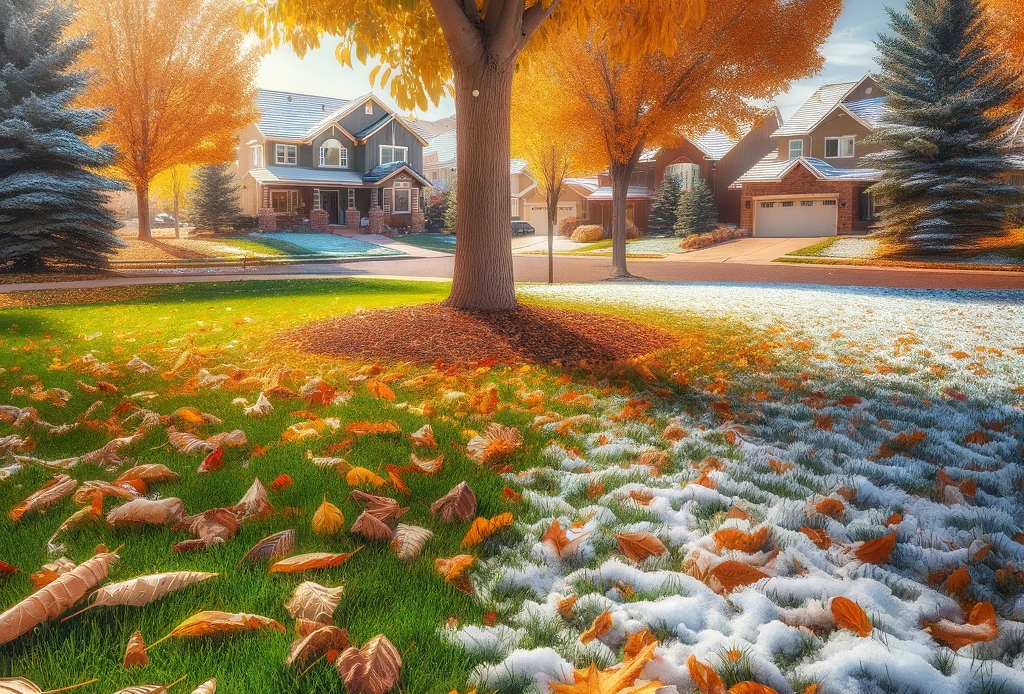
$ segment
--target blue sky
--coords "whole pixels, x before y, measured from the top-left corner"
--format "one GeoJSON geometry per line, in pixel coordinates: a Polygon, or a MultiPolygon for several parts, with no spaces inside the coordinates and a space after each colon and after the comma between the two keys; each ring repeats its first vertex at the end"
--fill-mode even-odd
{"type": "MultiPolygon", "coordinates": [[[[875,51],[872,43],[877,34],[886,28],[885,6],[904,6],[904,0],[846,0],[842,14],[829,40],[823,50],[826,60],[825,68],[817,75],[793,84],[788,92],[779,96],[777,100],[784,117],[788,117],[822,84],[830,82],[855,81],[874,68],[875,51]]],[[[258,78],[259,87],[345,98],[351,98],[370,92],[368,77],[371,68],[357,63],[354,69],[343,68],[334,57],[335,42],[328,37],[323,47],[299,59],[288,47],[280,48],[264,58],[258,78]]],[[[453,114],[455,105],[450,101],[442,101],[438,107],[418,116],[432,119],[453,114]]],[[[391,102],[386,94],[378,95],[391,102]]]]}

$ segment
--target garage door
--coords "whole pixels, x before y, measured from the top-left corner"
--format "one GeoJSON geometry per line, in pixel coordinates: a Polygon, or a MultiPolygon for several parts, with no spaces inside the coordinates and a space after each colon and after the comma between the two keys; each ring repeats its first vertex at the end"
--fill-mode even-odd
{"type": "Polygon", "coordinates": [[[811,237],[837,235],[837,200],[832,200],[794,198],[790,200],[755,201],[754,235],[764,237],[811,237]]]}
{"type": "MultiPolygon", "coordinates": [[[[525,220],[535,227],[538,234],[547,234],[547,207],[544,205],[532,204],[525,204],[525,220]]],[[[576,216],[576,203],[561,203],[558,208],[557,221],[558,223],[567,218],[576,216]]]]}

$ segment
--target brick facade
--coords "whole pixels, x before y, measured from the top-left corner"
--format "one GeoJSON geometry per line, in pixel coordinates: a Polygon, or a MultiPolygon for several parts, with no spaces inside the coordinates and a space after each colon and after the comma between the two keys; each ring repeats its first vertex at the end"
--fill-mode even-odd
{"type": "Polygon", "coordinates": [[[837,213],[837,235],[849,235],[867,232],[871,222],[861,220],[860,205],[862,191],[872,184],[862,182],[821,180],[802,165],[797,165],[779,182],[764,182],[744,183],[742,187],[740,219],[741,228],[753,230],[755,198],[771,196],[794,195],[792,196],[835,194],[838,200],[837,213]]]}
{"type": "Polygon", "coordinates": [[[329,214],[327,210],[321,209],[315,209],[310,211],[309,215],[310,225],[310,230],[314,232],[323,233],[327,232],[329,224],[329,214]]]}

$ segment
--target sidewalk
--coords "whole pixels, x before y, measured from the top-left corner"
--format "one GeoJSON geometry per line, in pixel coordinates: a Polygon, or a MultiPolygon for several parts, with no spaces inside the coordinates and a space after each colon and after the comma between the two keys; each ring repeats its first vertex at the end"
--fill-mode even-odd
{"type": "Polygon", "coordinates": [[[826,238],[755,238],[751,237],[733,240],[708,248],[667,256],[663,260],[679,262],[722,263],[744,263],[757,264],[770,263],[776,259],[789,253],[823,241],[826,238]]]}

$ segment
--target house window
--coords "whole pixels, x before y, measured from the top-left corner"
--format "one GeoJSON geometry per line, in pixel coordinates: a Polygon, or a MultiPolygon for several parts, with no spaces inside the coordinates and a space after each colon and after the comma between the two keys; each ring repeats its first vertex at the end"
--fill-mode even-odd
{"type": "Polygon", "coordinates": [[[256,168],[262,167],[263,151],[262,146],[259,145],[251,147],[251,167],[256,168]]]}
{"type": "Polygon", "coordinates": [[[814,203],[814,201],[801,201],[801,207],[813,207],[814,203]]]}
{"type": "Polygon", "coordinates": [[[880,218],[878,214],[878,209],[876,203],[875,196],[867,191],[863,191],[861,198],[861,221],[876,221],[880,218]]]}
{"type": "Polygon", "coordinates": [[[295,208],[300,206],[299,190],[275,190],[271,192],[271,206],[275,212],[282,213],[289,213],[295,210],[295,208]]]}
{"type": "Polygon", "coordinates": [[[774,208],[775,204],[774,202],[761,202],[759,206],[763,209],[769,209],[774,208]]]}
{"type": "Polygon", "coordinates": [[[802,139],[789,140],[789,158],[792,159],[798,158],[803,156],[803,147],[804,143],[802,139]]]}
{"type": "Polygon", "coordinates": [[[297,165],[297,146],[293,145],[275,144],[275,160],[278,165],[297,165]]]}
{"type": "Polygon", "coordinates": [[[408,162],[408,148],[388,145],[382,145],[380,148],[380,165],[389,164],[395,162],[408,162]]]}
{"type": "Polygon", "coordinates": [[[823,201],[822,202],[823,206],[836,206],[838,201],[834,200],[825,200],[823,201]]]}
{"type": "Polygon", "coordinates": [[[855,150],[855,136],[843,136],[845,137],[829,138],[825,138],[825,158],[853,158],[855,150]]]}
{"type": "Polygon", "coordinates": [[[688,191],[692,189],[694,184],[700,177],[700,169],[699,165],[688,163],[675,163],[666,167],[665,176],[676,176],[681,186],[681,190],[688,191]]]}
{"type": "Polygon", "coordinates": [[[407,214],[411,212],[411,196],[410,183],[406,181],[396,181],[394,185],[392,196],[393,203],[392,208],[393,213],[398,214],[407,214]]]}
{"type": "Polygon", "coordinates": [[[519,219],[519,204],[518,198],[512,196],[511,201],[511,219],[519,219]]]}
{"type": "Polygon", "coordinates": [[[792,201],[786,201],[782,202],[782,207],[785,208],[790,208],[794,207],[794,202],[792,201]]]}
{"type": "Polygon", "coordinates": [[[372,101],[367,101],[365,105],[364,111],[366,115],[373,115],[373,105],[372,101]]]}
{"type": "Polygon", "coordinates": [[[319,161],[321,167],[348,168],[348,150],[337,139],[331,139],[324,142],[320,148],[319,153],[319,161]]]}

